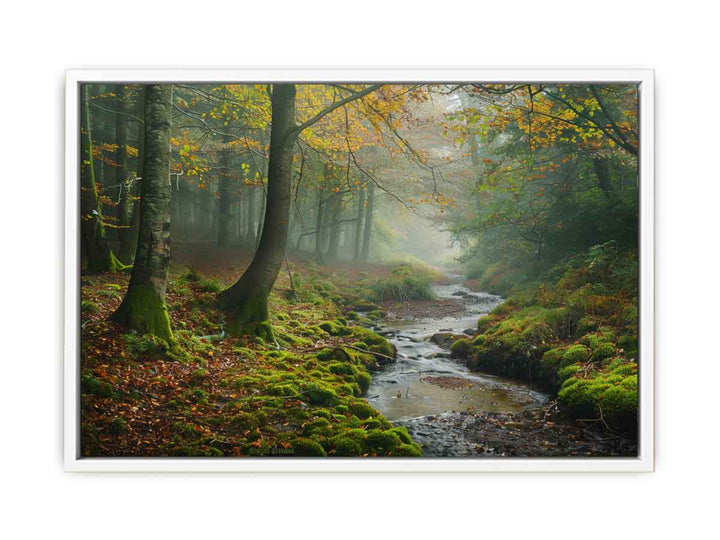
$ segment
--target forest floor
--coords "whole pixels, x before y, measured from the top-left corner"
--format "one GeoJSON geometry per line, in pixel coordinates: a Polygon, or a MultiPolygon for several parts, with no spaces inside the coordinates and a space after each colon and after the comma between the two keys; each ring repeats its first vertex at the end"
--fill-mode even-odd
{"type": "Polygon", "coordinates": [[[370,379],[367,369],[388,360],[394,351],[387,341],[345,317],[337,304],[345,302],[344,312],[351,311],[353,301],[362,301],[337,291],[354,291],[352,284],[362,277],[386,275],[389,269],[378,265],[339,264],[321,268],[308,261],[290,260],[298,295],[292,292],[288,273],[284,266],[270,300],[272,323],[281,348],[256,338],[231,338],[223,333],[223,313],[215,308],[215,293],[236,281],[249,262],[252,254],[236,249],[219,249],[212,246],[174,243],[166,302],[178,345],[170,350],[164,343],[127,332],[107,319],[122,300],[130,276],[124,273],[82,276],[81,334],[82,410],[82,452],[84,456],[250,455],[420,455],[420,447],[412,443],[404,428],[395,428],[359,397],[366,392],[370,379]]]}

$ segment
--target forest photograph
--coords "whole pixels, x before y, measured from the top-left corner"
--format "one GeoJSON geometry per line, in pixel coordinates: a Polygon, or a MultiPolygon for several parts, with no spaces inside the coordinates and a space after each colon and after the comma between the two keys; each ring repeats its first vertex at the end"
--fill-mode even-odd
{"type": "Polygon", "coordinates": [[[631,458],[639,456],[639,172],[639,85],[627,82],[161,82],[111,81],[79,84],[77,135],[79,263],[78,457],[284,459],[467,458],[631,458]]]}

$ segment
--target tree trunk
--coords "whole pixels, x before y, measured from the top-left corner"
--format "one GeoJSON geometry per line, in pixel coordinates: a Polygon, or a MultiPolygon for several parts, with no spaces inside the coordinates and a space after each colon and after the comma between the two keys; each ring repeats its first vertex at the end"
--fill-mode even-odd
{"type": "Polygon", "coordinates": [[[247,189],[247,208],[246,215],[247,213],[246,228],[246,241],[248,246],[256,246],[255,210],[255,195],[256,189],[252,187],[247,189]]]}
{"type": "Polygon", "coordinates": [[[329,243],[326,255],[326,261],[332,262],[337,261],[339,244],[341,229],[341,222],[340,224],[343,206],[343,195],[338,193],[333,193],[331,200],[332,202],[331,206],[330,219],[329,243]]]}
{"type": "Polygon", "coordinates": [[[355,227],[354,251],[353,258],[354,262],[359,262],[361,257],[362,237],[362,224],[363,214],[365,210],[365,190],[364,186],[361,186],[359,193],[355,227]]]}
{"type": "Polygon", "coordinates": [[[365,216],[365,226],[362,250],[361,255],[361,259],[364,263],[368,260],[371,236],[373,216],[374,196],[375,187],[374,183],[369,183],[367,197],[367,202],[365,216]]]}
{"type": "Polygon", "coordinates": [[[220,157],[219,197],[218,214],[218,227],[217,242],[218,246],[223,247],[227,246],[230,242],[233,223],[232,209],[233,177],[230,170],[230,149],[228,145],[231,139],[226,137],[220,157]]]}
{"type": "Polygon", "coordinates": [[[86,268],[89,273],[120,271],[124,266],[114,255],[106,239],[101,210],[99,206],[97,188],[95,181],[90,117],[87,90],[87,85],[83,85],[81,91],[81,225],[81,242],[82,254],[87,264],[86,268]]]}
{"type": "Polygon", "coordinates": [[[295,131],[295,86],[291,84],[274,84],[272,94],[272,120],[268,174],[268,191],[264,224],[260,242],[250,266],[235,284],[221,293],[220,300],[230,316],[229,332],[234,335],[252,334],[268,339],[273,339],[272,329],[269,322],[268,299],[284,260],[289,224],[289,213],[291,198],[291,180],[293,149],[297,135],[295,131]]]}
{"type": "MultiPolygon", "coordinates": [[[[130,222],[130,228],[125,230],[120,239],[120,246],[121,260],[125,261],[126,259],[131,263],[133,262],[137,248],[137,243],[140,219],[140,194],[141,190],[140,185],[141,180],[137,180],[132,182],[131,186],[127,193],[132,199],[130,222]]],[[[144,151],[144,124],[138,123],[137,144],[138,155],[135,166],[135,178],[141,178],[142,172],[142,162],[144,151]]],[[[137,102],[135,107],[141,117],[144,113],[144,87],[140,85],[137,102]]]]}
{"type": "Polygon", "coordinates": [[[124,263],[129,265],[133,262],[135,243],[132,237],[136,231],[133,230],[134,183],[130,178],[129,172],[127,148],[128,142],[128,119],[126,115],[130,113],[131,109],[129,102],[129,97],[124,84],[120,84],[115,86],[118,102],[118,112],[123,114],[116,115],[116,142],[118,146],[116,156],[117,167],[116,168],[115,183],[119,185],[120,194],[118,207],[119,219],[119,248],[118,257],[124,263]]]}
{"type": "Polygon", "coordinates": [[[263,189],[259,192],[261,197],[261,210],[258,219],[256,235],[255,234],[256,240],[255,249],[257,249],[259,245],[262,235],[262,231],[264,224],[264,218],[266,210],[267,198],[267,193],[263,185],[263,189]]]}
{"type": "Polygon", "coordinates": [[[324,191],[320,185],[318,188],[318,195],[316,219],[315,241],[314,256],[315,260],[320,264],[324,264],[323,257],[323,228],[325,212],[325,208],[324,191]]]}
{"type": "Polygon", "coordinates": [[[137,251],[128,289],[121,305],[113,315],[113,319],[130,329],[156,336],[170,343],[173,339],[168,312],[165,301],[170,250],[169,240],[171,187],[169,182],[170,162],[170,142],[172,102],[172,85],[147,85],[145,92],[144,157],[143,161],[140,227],[137,251]]]}
{"type": "Polygon", "coordinates": [[[600,189],[607,195],[612,192],[612,186],[609,169],[608,160],[604,158],[593,158],[592,160],[594,169],[600,189]]]}

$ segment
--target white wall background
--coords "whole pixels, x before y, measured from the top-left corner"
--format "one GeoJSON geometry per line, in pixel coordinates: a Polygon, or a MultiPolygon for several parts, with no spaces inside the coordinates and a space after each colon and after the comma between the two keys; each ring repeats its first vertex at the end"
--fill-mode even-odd
{"type": "Polygon", "coordinates": [[[649,534],[707,538],[716,527],[718,345],[718,248],[720,121],[718,106],[717,18],[709,2],[690,0],[681,3],[559,0],[552,2],[513,1],[436,3],[375,1],[216,2],[103,1],[4,4],[0,40],[4,69],[0,92],[0,186],[2,246],[2,341],[0,345],[0,446],[4,502],[0,508],[0,533],[6,538],[72,537],[76,538],[305,537],[424,537],[571,538],[635,538],[649,534]],[[518,474],[398,476],[122,475],[72,475],[62,472],[61,456],[63,69],[108,67],[458,67],[655,68],[657,77],[657,473],[636,475],[518,474]]]}

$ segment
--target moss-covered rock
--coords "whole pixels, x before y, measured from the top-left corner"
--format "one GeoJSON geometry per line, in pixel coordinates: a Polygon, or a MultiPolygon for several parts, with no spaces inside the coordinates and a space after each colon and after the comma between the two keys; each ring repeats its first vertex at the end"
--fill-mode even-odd
{"type": "Polygon", "coordinates": [[[349,404],[349,408],[350,412],[362,420],[375,416],[379,413],[370,405],[366,402],[362,401],[357,401],[349,404]]]}
{"type": "Polygon", "coordinates": [[[369,450],[378,453],[390,453],[402,444],[400,437],[395,433],[391,431],[382,431],[378,429],[373,429],[368,434],[366,441],[367,446],[369,450]]]}
{"type": "Polygon", "coordinates": [[[393,457],[422,457],[422,451],[418,444],[412,443],[414,444],[401,444],[396,447],[391,451],[390,456],[393,457]]]}
{"type": "Polygon", "coordinates": [[[315,405],[331,406],[336,404],[339,402],[339,398],[335,390],[328,386],[317,383],[312,383],[305,388],[303,392],[309,403],[315,405]]]}
{"type": "Polygon", "coordinates": [[[325,457],[327,454],[323,447],[315,440],[304,438],[293,440],[292,445],[293,451],[296,456],[315,457],[325,457]]]}

